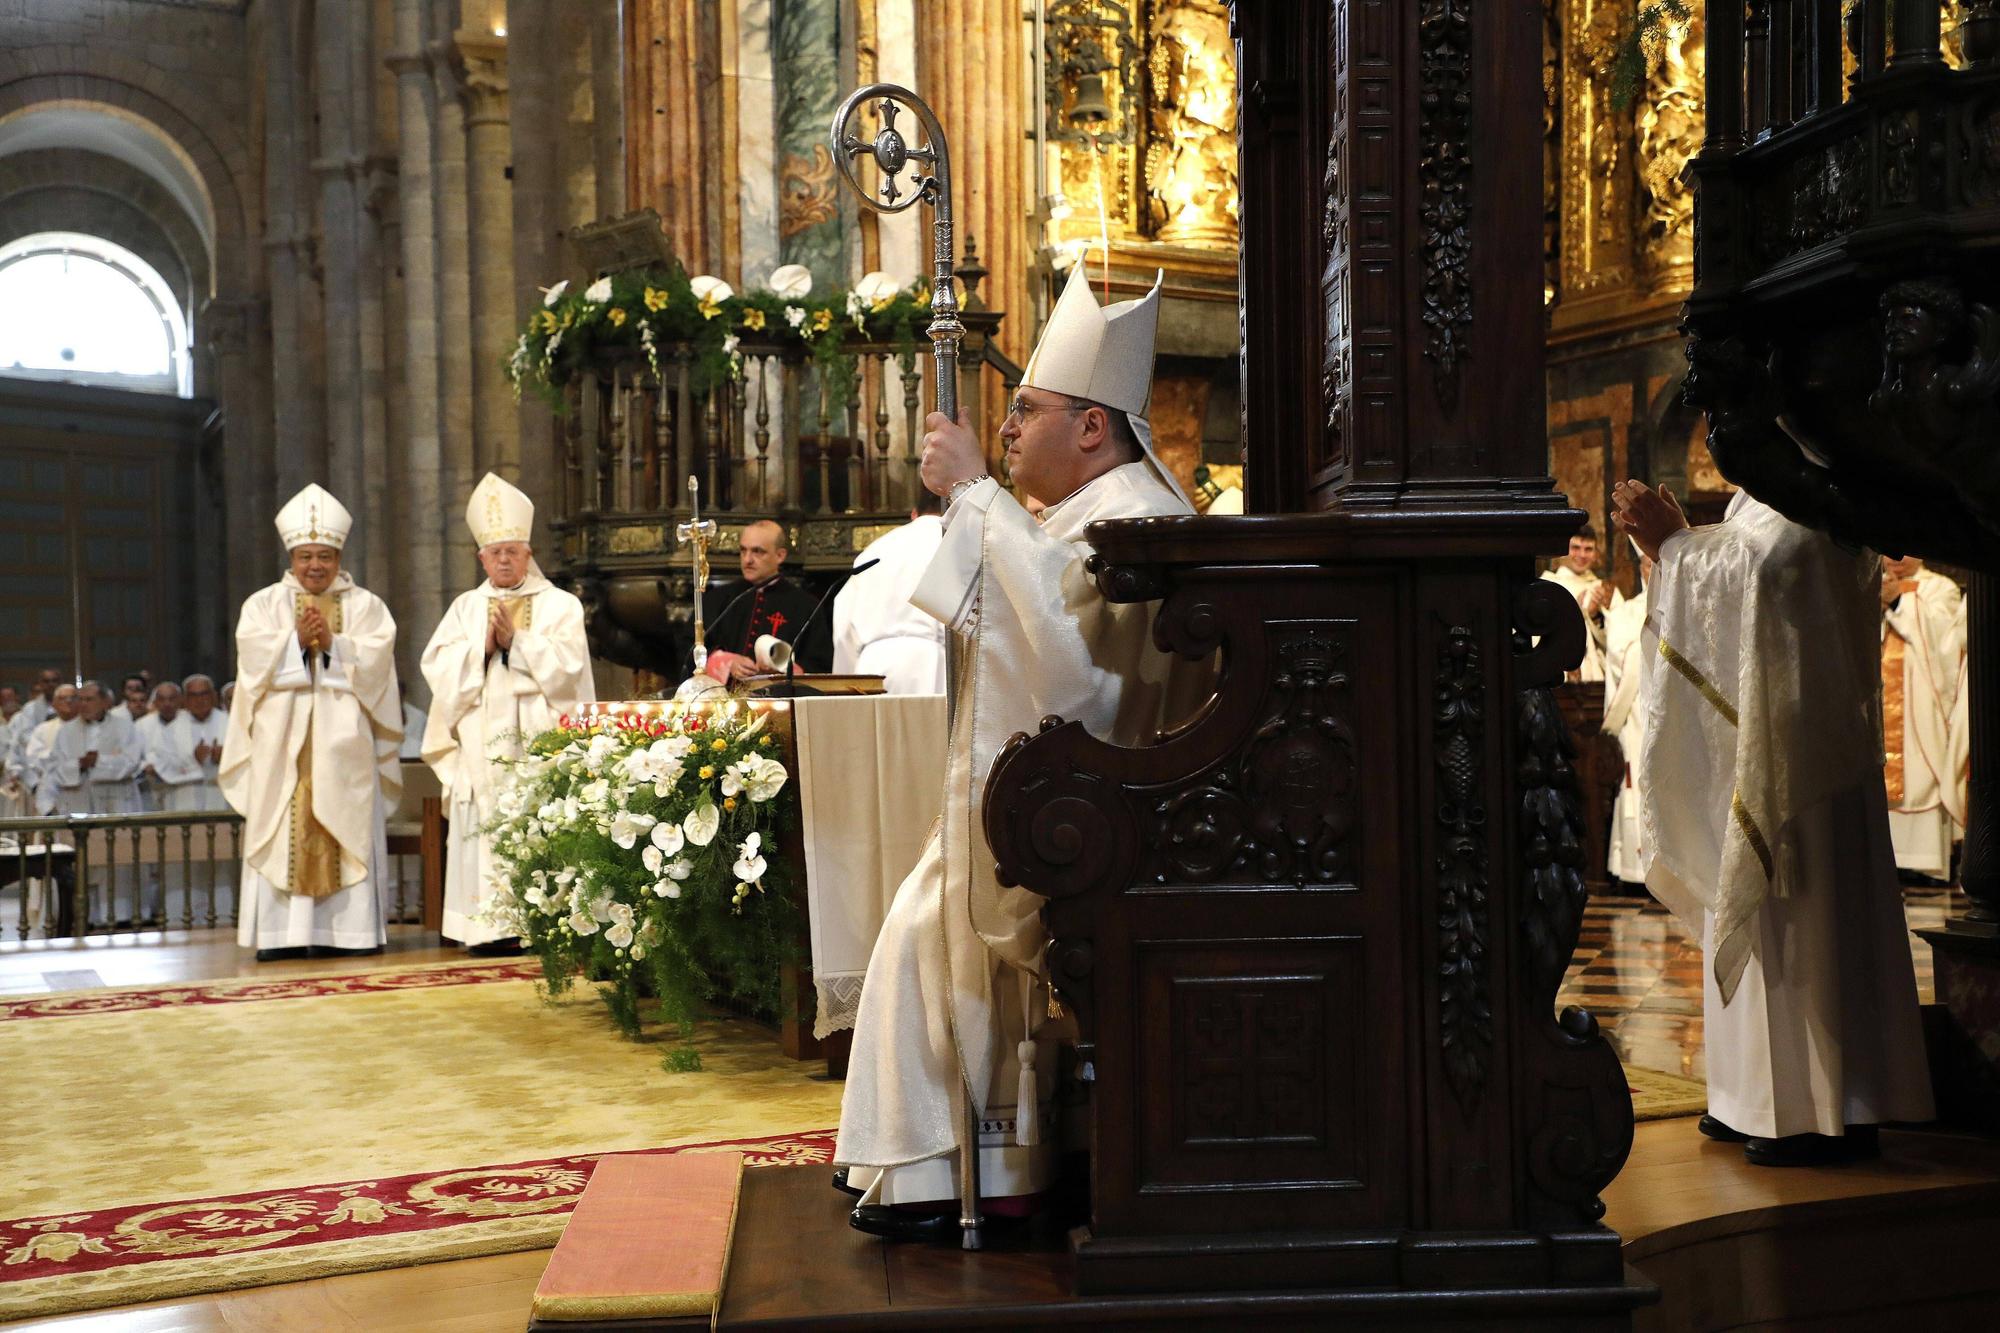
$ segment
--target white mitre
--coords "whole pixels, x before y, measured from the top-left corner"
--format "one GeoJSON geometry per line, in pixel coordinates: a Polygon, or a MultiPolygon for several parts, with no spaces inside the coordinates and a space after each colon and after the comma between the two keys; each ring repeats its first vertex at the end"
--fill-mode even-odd
{"type": "Polygon", "coordinates": [[[478,547],[482,549],[500,542],[530,543],[534,512],[533,502],[526,494],[497,475],[490,472],[485,475],[472,492],[466,511],[466,521],[478,547]]]}
{"type": "Polygon", "coordinates": [[[339,550],[343,548],[352,526],[352,515],[334,496],[317,484],[308,484],[281,508],[275,521],[286,551],[302,545],[317,544],[339,550]]]}
{"type": "Polygon", "coordinates": [[[1187,496],[1153,450],[1150,424],[1146,416],[1151,390],[1163,271],[1158,274],[1153,288],[1143,297],[1100,308],[1090,287],[1082,260],[1070,270],[1070,277],[1045,326],[1024,373],[1021,385],[1086,400],[1125,412],[1153,470],[1186,504],[1187,496]]]}

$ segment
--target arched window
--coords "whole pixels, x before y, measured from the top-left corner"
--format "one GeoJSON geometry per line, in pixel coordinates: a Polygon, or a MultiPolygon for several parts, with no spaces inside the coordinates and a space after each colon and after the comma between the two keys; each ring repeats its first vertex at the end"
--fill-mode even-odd
{"type": "Polygon", "coordinates": [[[0,248],[0,376],[54,380],[191,396],[192,383],[187,322],[171,289],[152,266],[131,252],[106,240],[75,233],[49,232],[23,237],[0,248]]]}

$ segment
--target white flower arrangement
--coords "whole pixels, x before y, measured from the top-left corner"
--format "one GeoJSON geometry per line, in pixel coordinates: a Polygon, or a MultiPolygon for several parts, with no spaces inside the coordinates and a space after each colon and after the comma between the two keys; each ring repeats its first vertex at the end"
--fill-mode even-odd
{"type": "Polygon", "coordinates": [[[604,304],[612,298],[612,286],[611,279],[607,276],[598,279],[585,289],[584,294],[585,299],[595,304],[604,304]]]}
{"type": "MultiPolygon", "coordinates": [[[[687,1030],[710,994],[725,990],[758,1011],[776,1013],[779,963],[796,948],[796,907],[785,862],[770,855],[774,837],[796,817],[796,802],[780,799],[790,778],[761,712],[736,702],[678,705],[667,716],[565,725],[528,741],[523,757],[509,762],[489,827],[501,880],[484,916],[527,940],[541,959],[547,988],[560,994],[584,971],[600,982],[615,1022],[637,1036],[646,991],[657,997],[662,1014],[687,1030]]],[[[669,1055],[670,1068],[692,1067],[693,1049],[685,1045],[669,1055]]]]}

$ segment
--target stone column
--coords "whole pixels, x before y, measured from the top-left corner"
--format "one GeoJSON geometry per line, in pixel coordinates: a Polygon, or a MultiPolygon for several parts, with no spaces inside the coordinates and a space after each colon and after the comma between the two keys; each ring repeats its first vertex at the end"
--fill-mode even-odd
{"type": "Polygon", "coordinates": [[[473,344],[465,109],[462,97],[462,71],[453,41],[434,42],[429,52],[434,84],[433,192],[436,257],[434,299],[437,312],[439,375],[440,503],[422,529],[424,539],[441,543],[438,594],[442,604],[455,595],[459,572],[444,554],[462,546],[461,510],[475,480],[473,344]]]}
{"type": "Polygon", "coordinates": [[[502,364],[517,336],[514,295],[512,187],[507,177],[511,151],[504,40],[474,40],[461,34],[460,49],[464,56],[470,229],[474,476],[492,469],[513,480],[520,475],[519,424],[502,364]]]}
{"type": "MultiPolygon", "coordinates": [[[[406,409],[395,477],[397,530],[406,540],[406,617],[412,624],[437,623],[445,608],[439,529],[441,478],[439,399],[438,305],[434,298],[437,266],[432,160],[431,74],[423,52],[424,0],[396,0],[396,54],[388,62],[398,77],[398,185],[404,300],[400,348],[406,409]]],[[[399,646],[399,666],[408,675],[422,646],[406,643],[399,646]]]]}
{"type": "Polygon", "coordinates": [[[359,309],[361,197],[358,187],[361,163],[355,126],[366,119],[367,107],[353,88],[353,60],[357,47],[352,25],[360,15],[352,6],[322,6],[313,13],[313,100],[316,155],[309,166],[317,184],[315,206],[324,282],[320,325],[327,441],[324,483],[359,519],[343,553],[343,565],[366,587],[379,572],[369,561],[380,540],[367,520],[361,438],[359,309]]]}
{"type": "Polygon", "coordinates": [[[389,398],[392,390],[390,328],[387,291],[396,269],[397,244],[388,234],[398,206],[392,161],[373,157],[360,165],[355,194],[364,202],[358,220],[356,336],[357,340],[360,500],[367,523],[379,536],[372,545],[371,576],[383,584],[378,591],[394,600],[393,609],[402,609],[407,557],[394,537],[396,519],[392,513],[391,446],[389,398]]]}
{"type": "Polygon", "coordinates": [[[293,13],[282,7],[270,13],[265,31],[265,230],[263,240],[270,295],[271,368],[274,402],[284,407],[279,427],[283,444],[277,455],[277,483],[287,496],[309,482],[326,480],[327,452],[319,278],[313,227],[315,201],[309,196],[307,150],[300,131],[311,123],[310,91],[301,86],[293,13]]]}
{"type": "Polygon", "coordinates": [[[263,307],[256,301],[218,298],[204,304],[197,320],[213,366],[214,395],[223,413],[222,441],[224,578],[223,597],[230,616],[251,593],[274,578],[278,550],[272,520],[276,510],[274,477],[275,461],[269,427],[271,418],[268,323],[263,307]]]}

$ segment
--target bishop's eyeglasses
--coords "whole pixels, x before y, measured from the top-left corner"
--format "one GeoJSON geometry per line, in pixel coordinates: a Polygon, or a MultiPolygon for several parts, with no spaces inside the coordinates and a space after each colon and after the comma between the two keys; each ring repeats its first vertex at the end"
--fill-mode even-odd
{"type": "Polygon", "coordinates": [[[1011,401],[1002,425],[1016,421],[1024,426],[1029,416],[1038,413],[1061,411],[1076,412],[1086,410],[1089,404],[1070,402],[1051,404],[1038,404],[1029,402],[1017,394],[1011,401]]]}

